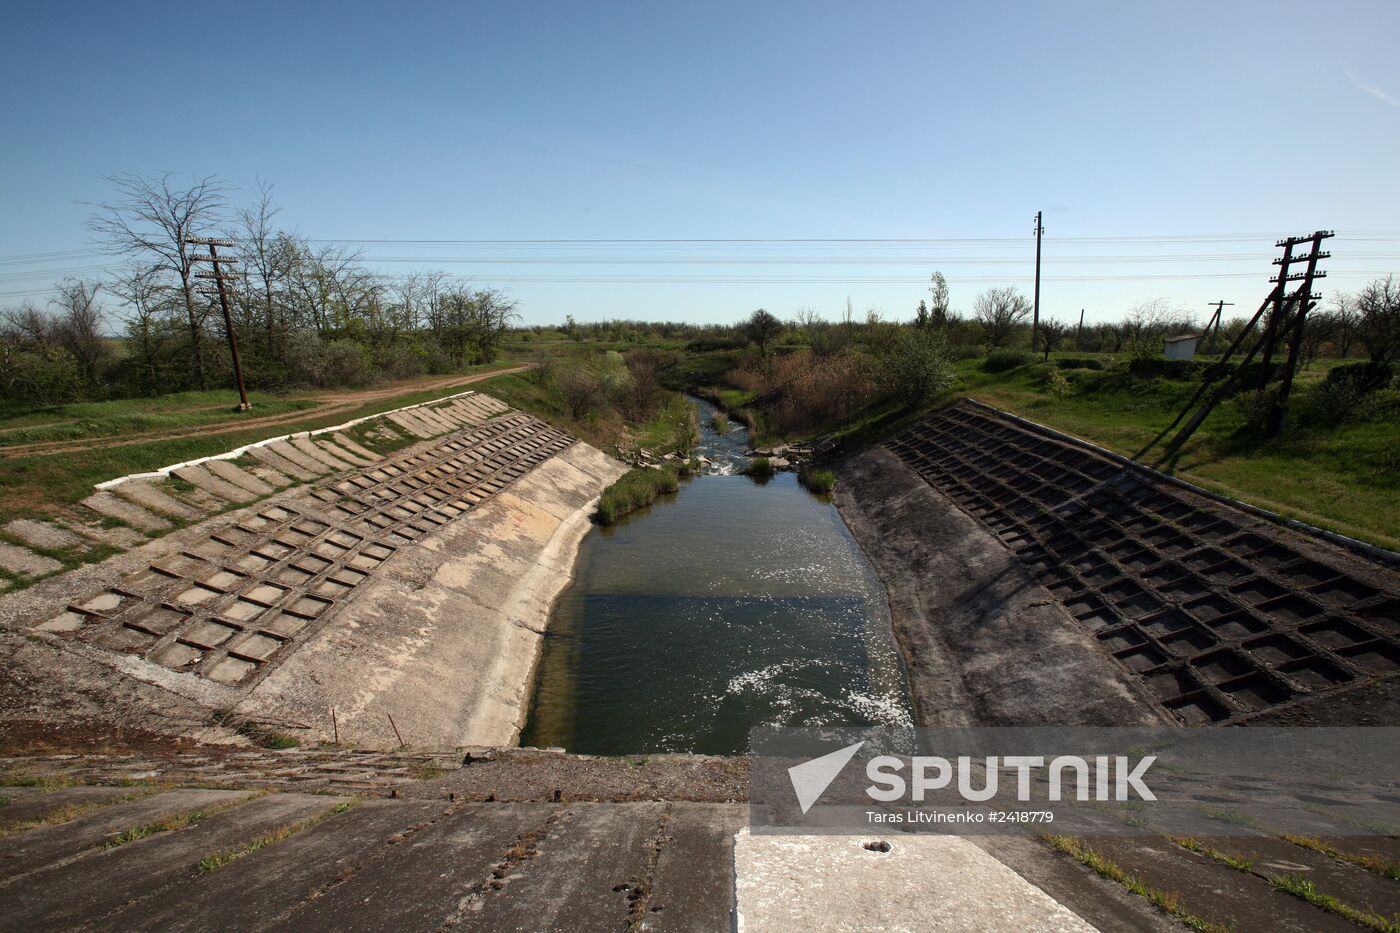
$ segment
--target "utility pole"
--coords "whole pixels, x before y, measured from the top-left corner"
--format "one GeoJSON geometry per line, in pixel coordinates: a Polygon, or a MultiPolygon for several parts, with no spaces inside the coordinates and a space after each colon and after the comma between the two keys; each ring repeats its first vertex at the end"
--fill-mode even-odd
{"type": "Polygon", "coordinates": [[[237,411],[247,411],[251,406],[246,392],[234,326],[231,315],[225,281],[235,281],[237,277],[222,270],[220,265],[236,263],[238,259],[218,256],[217,251],[218,246],[232,247],[237,245],[234,241],[223,239],[187,237],[185,243],[206,246],[209,251],[207,255],[191,255],[188,259],[192,262],[210,262],[213,272],[196,272],[194,277],[215,280],[216,292],[205,290],[205,294],[216,294],[219,299],[231,353],[233,367],[240,399],[237,411]]]}
{"type": "Polygon", "coordinates": [[[1279,330],[1282,324],[1282,318],[1286,316],[1286,283],[1299,276],[1289,274],[1290,267],[1294,261],[1293,254],[1293,247],[1307,240],[1308,238],[1292,237],[1279,241],[1276,245],[1283,247],[1284,251],[1282,258],[1272,261],[1281,268],[1276,280],[1280,286],[1271,309],[1265,321],[1265,326],[1261,341],[1262,352],[1261,361],[1261,371],[1258,384],[1260,390],[1266,389],[1269,379],[1273,353],[1279,330]]]}
{"type": "Polygon", "coordinates": [[[1222,316],[1223,306],[1233,306],[1235,303],[1219,300],[1214,303],[1215,310],[1204,330],[1210,335],[1206,351],[1207,355],[1213,355],[1217,337],[1223,320],[1222,316]]]}
{"type": "Polygon", "coordinates": [[[1032,353],[1037,352],[1038,346],[1041,253],[1041,241],[1044,230],[1042,222],[1042,212],[1038,210],[1035,220],[1036,251],[1033,302],[1033,322],[1031,346],[1032,353]]]}
{"type": "Polygon", "coordinates": [[[1081,307],[1081,313],[1076,331],[1075,346],[1076,351],[1081,351],[1082,347],[1082,335],[1085,310],[1081,307]]]}
{"type": "Polygon", "coordinates": [[[1333,232],[1319,230],[1312,235],[1309,253],[1305,258],[1307,264],[1302,283],[1298,290],[1286,363],[1278,395],[1274,403],[1268,428],[1268,436],[1275,436],[1283,431],[1287,420],[1287,403],[1296,369],[1302,342],[1306,315],[1316,304],[1317,296],[1311,292],[1315,279],[1326,277],[1326,273],[1317,269],[1318,260],[1330,257],[1330,253],[1321,251],[1322,240],[1333,236],[1333,232]]]}

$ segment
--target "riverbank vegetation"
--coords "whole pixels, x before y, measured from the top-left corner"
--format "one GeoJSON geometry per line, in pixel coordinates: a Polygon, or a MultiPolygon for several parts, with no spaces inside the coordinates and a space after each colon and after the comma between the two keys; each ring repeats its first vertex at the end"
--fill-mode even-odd
{"type": "Polygon", "coordinates": [[[831,470],[813,466],[808,466],[801,469],[798,474],[799,482],[810,491],[819,495],[829,495],[835,487],[835,476],[831,470]]]}
{"type": "Polygon", "coordinates": [[[676,492],[679,487],[679,470],[675,467],[666,466],[655,468],[633,468],[602,493],[596,513],[596,519],[600,524],[611,525],[624,515],[654,502],[659,496],[676,492]]]}

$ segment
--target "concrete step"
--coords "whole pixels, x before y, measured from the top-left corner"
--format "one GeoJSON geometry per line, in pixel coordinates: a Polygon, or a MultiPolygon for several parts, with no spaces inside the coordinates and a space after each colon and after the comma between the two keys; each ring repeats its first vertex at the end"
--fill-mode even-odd
{"type": "Polygon", "coordinates": [[[286,441],[276,441],[256,449],[270,451],[276,455],[294,464],[314,477],[322,476],[332,471],[329,465],[314,457],[309,456],[286,441]]]}
{"type": "Polygon", "coordinates": [[[100,918],[110,925],[113,914],[151,900],[180,900],[202,858],[250,842],[261,834],[321,814],[345,799],[301,794],[274,794],[245,803],[182,828],[164,832],[91,854],[86,858],[36,871],[3,891],[8,906],[0,923],[14,929],[62,928],[100,918]]]}
{"type": "Polygon", "coordinates": [[[123,928],[201,933],[222,933],[229,928],[228,905],[235,904],[243,921],[265,923],[302,907],[315,892],[333,888],[341,879],[372,870],[375,863],[394,860],[400,850],[391,839],[439,816],[448,805],[444,802],[367,800],[282,842],[192,880],[179,899],[148,899],[119,915],[123,928]]]}
{"type": "MultiPolygon", "coordinates": [[[[392,929],[402,931],[439,929],[449,917],[456,915],[465,898],[486,884],[496,866],[506,860],[524,832],[542,832],[558,804],[477,804],[452,813],[402,840],[390,857],[365,866],[272,929],[295,930],[392,929]]],[[[583,924],[570,929],[579,930],[602,929],[598,925],[583,924]]],[[[526,929],[545,930],[544,923],[532,923],[526,929]]]]}
{"type": "Polygon", "coordinates": [[[170,517],[186,520],[192,520],[202,517],[202,513],[191,506],[179,501],[153,483],[145,480],[129,480],[111,488],[113,493],[151,511],[170,517]]]}
{"type": "Polygon", "coordinates": [[[242,504],[252,501],[257,498],[256,494],[241,486],[232,483],[202,465],[180,467],[173,471],[174,475],[212,495],[231,503],[242,504]]]}
{"type": "Polygon", "coordinates": [[[411,436],[421,438],[431,437],[436,433],[431,427],[413,418],[407,412],[396,412],[385,416],[400,427],[411,436]]]}
{"type": "Polygon", "coordinates": [[[70,807],[81,807],[106,804],[117,798],[131,793],[131,789],[123,787],[96,787],[80,786],[59,789],[45,792],[37,788],[0,788],[0,797],[9,798],[11,802],[0,808],[0,831],[9,831],[15,826],[49,816],[70,807]]]}
{"type": "Polygon", "coordinates": [[[343,471],[353,469],[353,464],[341,459],[313,442],[305,436],[291,439],[289,443],[304,455],[321,463],[336,471],[343,471]]]}
{"type": "Polygon", "coordinates": [[[269,445],[260,445],[249,449],[249,454],[271,469],[276,470],[282,474],[293,479],[304,481],[311,480],[322,474],[313,472],[271,450],[269,445]]]}
{"type": "Polygon", "coordinates": [[[238,800],[248,795],[245,791],[199,790],[176,790],[115,804],[65,823],[30,830],[8,838],[0,851],[0,884],[19,875],[31,872],[70,858],[109,841],[114,835],[135,826],[144,825],[178,813],[197,811],[202,808],[238,800]]]}
{"type": "Polygon", "coordinates": [[[0,542],[0,568],[11,573],[26,576],[39,576],[61,570],[63,565],[55,559],[34,553],[23,547],[7,543],[0,542]]]}
{"type": "Polygon", "coordinates": [[[47,522],[27,519],[16,519],[6,524],[2,530],[28,546],[42,548],[60,548],[84,546],[84,540],[72,532],[47,522]]]}
{"type": "Polygon", "coordinates": [[[367,461],[376,462],[382,459],[380,455],[359,444],[349,437],[341,433],[331,435],[337,445],[356,454],[367,461]]]}
{"type": "Polygon", "coordinates": [[[79,503],[101,516],[116,519],[138,530],[149,532],[164,530],[173,527],[169,521],[142,507],[119,497],[108,491],[100,491],[79,503]]]}
{"type": "Polygon", "coordinates": [[[124,526],[106,527],[96,524],[73,521],[64,523],[64,528],[78,534],[87,541],[124,550],[139,546],[147,540],[146,536],[133,528],[124,526]]]}
{"type": "Polygon", "coordinates": [[[210,460],[203,465],[216,475],[228,482],[240,487],[252,493],[256,496],[268,496],[276,490],[273,486],[261,480],[227,460],[210,460]]]}
{"type": "Polygon", "coordinates": [[[325,437],[319,437],[311,440],[319,447],[339,459],[357,466],[372,466],[377,461],[362,457],[342,447],[325,437]]]}
{"type": "Polygon", "coordinates": [[[241,467],[244,471],[276,489],[280,489],[293,484],[293,479],[287,475],[261,462],[254,464],[246,464],[241,467]]]}

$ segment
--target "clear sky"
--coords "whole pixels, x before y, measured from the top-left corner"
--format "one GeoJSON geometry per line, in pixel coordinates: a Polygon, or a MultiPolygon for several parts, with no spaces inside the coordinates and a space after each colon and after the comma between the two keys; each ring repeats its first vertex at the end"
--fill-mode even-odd
{"type": "Polygon", "coordinates": [[[1324,227],[1337,229],[1325,291],[1359,286],[1374,272],[1400,271],[1400,2],[1129,2],[983,3],[553,2],[170,4],[164,3],[8,3],[0,17],[0,305],[35,296],[65,273],[93,274],[112,262],[95,254],[17,261],[13,257],[89,247],[83,203],[108,196],[100,175],[116,171],[216,174],[248,193],[260,177],[274,182],[284,224],[311,238],[354,240],[635,240],[909,239],[916,243],[361,243],[368,261],[387,272],[432,265],[510,289],[530,322],[617,317],[730,321],[761,305],[785,317],[808,305],[834,318],[846,301],[908,317],[934,268],[948,276],[955,308],[992,283],[1031,288],[1033,213],[1045,211],[1044,313],[1065,318],[1114,319],[1129,305],[1158,296],[1192,311],[1219,297],[1253,309],[1266,291],[1274,238],[1324,227]]]}

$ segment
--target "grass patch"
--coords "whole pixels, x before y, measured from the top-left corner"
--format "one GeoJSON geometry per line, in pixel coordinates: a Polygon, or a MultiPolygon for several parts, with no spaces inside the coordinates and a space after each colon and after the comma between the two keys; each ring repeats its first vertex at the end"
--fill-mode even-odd
{"type": "Polygon", "coordinates": [[[164,832],[180,830],[236,806],[268,794],[271,790],[264,790],[241,798],[190,811],[173,814],[154,822],[132,826],[114,835],[104,846],[107,850],[164,832]]]}
{"type": "Polygon", "coordinates": [[[1264,831],[1263,825],[1249,815],[1236,810],[1205,807],[1200,807],[1200,812],[1212,819],[1229,824],[1264,831]]]}
{"type": "Polygon", "coordinates": [[[257,746],[265,749],[278,750],[300,746],[300,740],[294,737],[270,728],[265,724],[249,719],[242,718],[231,710],[216,710],[209,717],[211,725],[222,728],[232,728],[237,734],[247,737],[257,746]]]}
{"type": "Polygon", "coordinates": [[[300,821],[282,826],[261,835],[242,846],[225,849],[202,858],[198,864],[198,872],[203,873],[215,871],[255,852],[277,844],[352,807],[356,801],[352,800],[342,802],[321,813],[300,821]]]}
{"type": "Polygon", "coordinates": [[[1099,875],[1122,886],[1132,893],[1148,900],[1163,911],[1198,933],[1230,933],[1229,928],[1191,913],[1181,906],[1178,894],[1151,887],[1125,870],[1115,862],[1090,847],[1084,841],[1074,837],[1061,835],[1044,835],[1044,839],[1053,847],[1067,854],[1099,875]]]}
{"type": "Polygon", "coordinates": [[[728,415],[721,411],[716,411],[712,418],[712,426],[716,433],[723,435],[728,433],[730,426],[728,415]]]}
{"type": "Polygon", "coordinates": [[[819,495],[829,495],[834,488],[835,478],[831,470],[823,468],[807,467],[799,471],[798,476],[799,482],[810,491],[819,495]]]}
{"type": "Polygon", "coordinates": [[[754,477],[764,479],[770,478],[774,475],[775,471],[770,459],[766,457],[757,457],[752,459],[745,469],[745,474],[754,477]]]}
{"type": "Polygon", "coordinates": [[[1233,855],[1213,848],[1206,845],[1194,837],[1168,836],[1171,841],[1188,850],[1208,857],[1227,866],[1239,871],[1248,873],[1253,871],[1253,864],[1252,860],[1233,855]]]}
{"type": "Polygon", "coordinates": [[[612,525],[622,516],[652,503],[661,495],[677,492],[679,485],[678,471],[670,467],[664,467],[659,469],[637,468],[630,470],[602,493],[596,514],[597,521],[604,525],[612,525]]]}
{"type": "Polygon", "coordinates": [[[167,789],[165,785],[143,787],[130,793],[116,796],[106,800],[87,803],[69,805],[52,810],[42,816],[33,819],[0,825],[0,838],[39,828],[63,824],[88,814],[112,805],[133,800],[167,789]]]}
{"type": "Polygon", "coordinates": [[[1384,933],[1400,933],[1400,922],[1389,919],[1381,915],[1358,909],[1318,890],[1312,881],[1291,875],[1284,875],[1268,879],[1276,888],[1322,909],[1340,916],[1359,925],[1384,933]]]}
{"type": "Polygon", "coordinates": [[[1381,875],[1400,881],[1400,862],[1377,855],[1347,852],[1337,849],[1326,841],[1316,837],[1283,834],[1280,838],[1297,846],[1324,854],[1330,857],[1381,875]]]}

